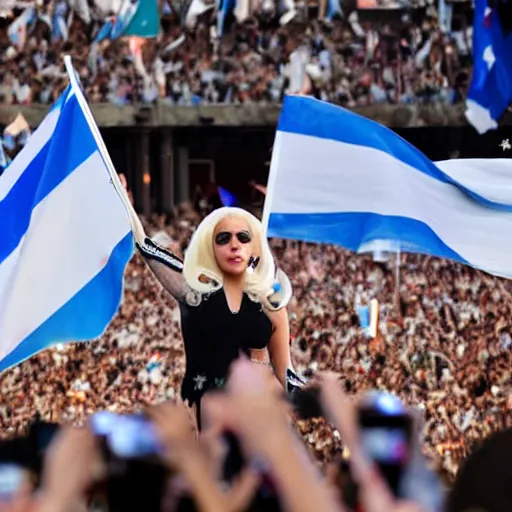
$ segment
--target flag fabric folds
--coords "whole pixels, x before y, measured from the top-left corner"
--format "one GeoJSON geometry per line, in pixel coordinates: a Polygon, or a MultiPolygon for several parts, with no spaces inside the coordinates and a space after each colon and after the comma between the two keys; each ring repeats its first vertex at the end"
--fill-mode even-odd
{"type": "Polygon", "coordinates": [[[136,11],[127,24],[122,34],[124,36],[137,36],[147,38],[157,37],[160,29],[160,15],[158,9],[158,4],[157,0],[139,0],[136,11]]]}
{"type": "Polygon", "coordinates": [[[32,7],[27,7],[9,26],[8,31],[8,35],[11,42],[19,48],[22,48],[26,42],[28,26],[36,19],[36,10],[32,7]]]}
{"type": "Polygon", "coordinates": [[[121,201],[114,188],[100,144],[101,140],[76,77],[70,77],[70,85],[0,178],[0,327],[0,371],[17,364],[43,349],[57,343],[94,339],[101,335],[118,309],[121,300],[124,269],[133,252],[133,242],[129,219],[121,201]]]}
{"type": "Polygon", "coordinates": [[[511,15],[510,3],[507,10],[501,7],[500,0],[494,2],[495,7],[489,7],[487,0],[475,0],[473,39],[473,76],[466,102],[466,117],[479,133],[484,133],[489,130],[497,128],[499,119],[512,102],[512,39],[512,31],[510,21],[503,18],[511,15]]]}
{"type": "Polygon", "coordinates": [[[97,34],[94,42],[97,43],[105,39],[109,39],[114,40],[126,36],[137,36],[147,38],[157,37],[160,29],[160,16],[158,10],[158,4],[157,0],[124,0],[116,16],[108,18],[97,34]]]}
{"type": "Polygon", "coordinates": [[[357,252],[370,252],[376,249],[427,254],[450,259],[505,277],[512,277],[512,241],[508,234],[512,229],[512,160],[453,160],[435,163],[392,131],[377,123],[341,108],[308,97],[288,96],[284,102],[279,121],[274,145],[263,219],[268,236],[339,245],[357,252]]]}

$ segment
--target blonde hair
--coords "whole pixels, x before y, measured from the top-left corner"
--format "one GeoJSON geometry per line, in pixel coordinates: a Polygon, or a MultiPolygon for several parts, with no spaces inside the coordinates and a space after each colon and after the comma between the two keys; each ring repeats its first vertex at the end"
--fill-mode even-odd
{"type": "Polygon", "coordinates": [[[246,221],[253,240],[253,257],[258,257],[259,261],[253,273],[246,272],[244,291],[254,300],[265,302],[272,290],[276,276],[276,268],[269,244],[264,234],[261,222],[249,212],[240,208],[230,207],[224,207],[215,210],[202,220],[192,236],[184,257],[183,275],[187,283],[192,289],[202,293],[209,293],[220,289],[223,285],[223,274],[217,263],[214,252],[213,245],[214,232],[220,221],[228,217],[236,217],[246,221]],[[201,280],[204,275],[210,282],[205,282],[201,280]]]}

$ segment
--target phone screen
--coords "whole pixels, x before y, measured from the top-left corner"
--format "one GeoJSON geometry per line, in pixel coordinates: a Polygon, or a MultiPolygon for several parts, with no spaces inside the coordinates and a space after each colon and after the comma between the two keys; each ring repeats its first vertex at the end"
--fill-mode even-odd
{"type": "Polygon", "coordinates": [[[153,424],[141,415],[118,415],[107,412],[102,412],[94,415],[91,419],[92,428],[95,434],[106,438],[109,449],[117,456],[123,458],[138,458],[151,456],[161,454],[161,448],[153,424]]]}
{"type": "Polygon", "coordinates": [[[21,488],[25,479],[25,470],[22,468],[14,464],[0,464],[0,501],[10,501],[21,488]]]}
{"type": "Polygon", "coordinates": [[[396,428],[374,428],[363,429],[361,433],[361,440],[363,449],[368,457],[376,462],[386,464],[401,465],[406,464],[409,456],[408,439],[404,430],[396,428]]]}
{"type": "Polygon", "coordinates": [[[412,422],[411,418],[403,407],[398,407],[399,403],[393,403],[384,396],[378,396],[373,405],[360,408],[359,415],[360,432],[362,447],[367,457],[376,463],[381,473],[395,496],[399,496],[402,478],[410,458],[412,431],[412,422]]]}

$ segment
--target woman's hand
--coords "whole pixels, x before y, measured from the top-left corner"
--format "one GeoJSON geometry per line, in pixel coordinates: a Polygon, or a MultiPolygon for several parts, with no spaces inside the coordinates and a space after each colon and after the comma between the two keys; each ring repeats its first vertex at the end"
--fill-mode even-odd
{"type": "Polygon", "coordinates": [[[91,431],[85,428],[79,429],[65,426],[57,435],[56,439],[52,443],[45,458],[43,478],[43,502],[42,511],[47,509],[53,512],[67,512],[82,497],[87,488],[92,482],[95,470],[101,462],[94,437],[91,431]]]}
{"type": "Polygon", "coordinates": [[[278,443],[281,436],[289,435],[288,407],[281,398],[282,388],[276,385],[275,379],[265,366],[252,363],[246,359],[241,359],[233,364],[226,389],[227,393],[222,393],[207,395],[203,398],[202,408],[206,421],[210,420],[221,425],[224,430],[233,431],[240,437],[251,453],[258,453],[270,448],[274,441],[278,443]]]}
{"type": "Polygon", "coordinates": [[[342,510],[327,487],[322,481],[318,472],[304,446],[291,429],[289,418],[289,408],[282,398],[282,389],[277,390],[273,378],[265,368],[242,359],[234,363],[225,392],[203,397],[203,410],[207,419],[213,417],[224,429],[234,433],[240,440],[246,454],[252,459],[252,463],[273,476],[281,502],[286,509],[298,512],[310,512],[317,509],[326,512],[342,510]]]}
{"type": "Polygon", "coordinates": [[[123,187],[126,192],[130,202],[132,205],[134,204],[133,195],[129,189],[128,188],[127,181],[125,176],[123,173],[119,173],[119,178],[121,183],[123,187]]]}
{"type": "Polygon", "coordinates": [[[320,376],[321,394],[324,407],[334,425],[338,430],[344,443],[350,452],[350,466],[354,477],[359,486],[359,493],[362,506],[365,512],[421,512],[422,508],[414,503],[396,500],[382,477],[377,470],[366,457],[362,449],[359,434],[356,405],[341,389],[338,375],[327,373],[320,376]]]}
{"type": "Polygon", "coordinates": [[[189,450],[197,445],[197,425],[191,413],[191,409],[182,402],[174,403],[170,401],[152,408],[148,411],[148,415],[152,420],[157,432],[160,441],[164,449],[164,459],[172,466],[179,465],[182,456],[189,450]]]}
{"type": "Polygon", "coordinates": [[[153,421],[164,450],[163,457],[171,467],[177,469],[184,478],[196,502],[197,508],[204,512],[224,512],[229,509],[227,502],[218,484],[214,478],[206,455],[197,441],[197,437],[191,420],[189,408],[182,403],[167,402],[148,411],[149,415],[153,421]]]}

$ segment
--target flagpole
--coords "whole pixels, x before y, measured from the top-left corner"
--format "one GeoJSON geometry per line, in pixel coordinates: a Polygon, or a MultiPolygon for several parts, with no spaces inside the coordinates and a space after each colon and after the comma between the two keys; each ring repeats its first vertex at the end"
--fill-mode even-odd
{"type": "Polygon", "coordinates": [[[98,146],[100,154],[109,173],[112,183],[124,206],[129,218],[130,223],[136,239],[143,239],[145,236],[145,231],[133,207],[116,171],[93,115],[79,83],[77,79],[70,54],[64,57],[64,62],[71,87],[82,110],[92,133],[94,139],[98,146]]]}
{"type": "Polygon", "coordinates": [[[395,258],[395,300],[397,311],[397,316],[401,319],[400,296],[400,279],[401,251],[400,244],[398,244],[396,253],[395,258]]]}

